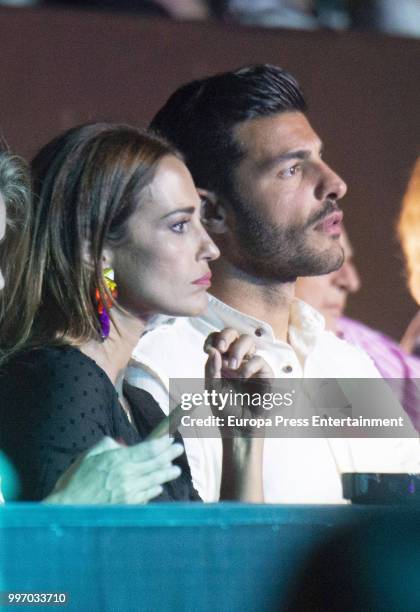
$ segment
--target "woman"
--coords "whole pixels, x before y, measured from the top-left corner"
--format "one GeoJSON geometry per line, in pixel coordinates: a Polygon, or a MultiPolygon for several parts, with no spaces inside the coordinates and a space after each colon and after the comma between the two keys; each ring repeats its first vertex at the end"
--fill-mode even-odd
{"type": "MultiPolygon", "coordinates": [[[[128,126],[93,124],[71,129],[44,147],[32,163],[34,194],[29,246],[23,249],[12,276],[5,307],[0,332],[6,354],[0,391],[3,423],[0,443],[15,464],[22,480],[22,499],[41,499],[50,493],[59,478],[80,455],[107,436],[129,447],[117,449],[126,469],[123,487],[117,475],[110,475],[109,460],[97,470],[99,493],[106,489],[110,501],[144,501],[160,494],[162,499],[197,499],[185,456],[179,459],[183,475],[177,466],[168,468],[157,482],[153,476],[155,468],[179,455],[180,447],[161,440],[156,443],[163,456],[146,462],[139,444],[164,416],[150,395],[123,384],[123,372],[139,336],[156,313],[192,316],[206,307],[210,275],[208,264],[219,252],[200,223],[200,202],[188,171],[176,152],[161,140],[128,126]],[[150,483],[146,496],[137,481],[139,464],[147,464],[150,483]],[[175,477],[175,481],[160,488],[162,483],[175,477]]],[[[231,342],[227,352],[243,360],[247,376],[268,375],[257,357],[249,361],[250,341],[242,338],[231,342]]],[[[207,370],[214,378],[221,375],[222,361],[220,352],[211,347],[207,370]]],[[[100,449],[87,459],[92,463],[104,450],[100,449]]],[[[260,448],[262,441],[251,442],[260,448]]]]}
{"type": "MultiPolygon", "coordinates": [[[[0,259],[0,289],[4,288],[4,276],[10,281],[6,287],[6,299],[1,300],[3,328],[9,316],[13,317],[17,291],[22,280],[23,266],[16,268],[16,262],[27,253],[29,246],[30,228],[29,177],[25,161],[1,149],[0,154],[0,259]]],[[[104,485],[95,473],[106,464],[110,474],[117,478],[119,482],[126,483],[125,471],[130,467],[130,461],[122,461],[123,457],[122,452],[110,454],[109,450],[118,448],[118,444],[110,438],[103,438],[90,452],[87,458],[82,457],[76,462],[77,470],[72,469],[72,480],[67,477],[60,496],[56,495],[51,500],[79,503],[106,501],[104,485]]],[[[146,442],[136,447],[138,466],[137,473],[137,487],[135,492],[130,491],[131,501],[146,501],[161,491],[159,483],[175,477],[181,472],[179,468],[173,469],[171,459],[183,453],[181,445],[170,445],[170,441],[166,439],[156,443],[146,442]]],[[[13,466],[0,451],[0,476],[4,493],[7,499],[13,499],[18,495],[19,480],[13,466]]],[[[113,492],[114,500],[119,501],[117,488],[113,492]]],[[[3,437],[7,438],[8,434],[3,424],[3,437]]],[[[2,496],[0,489],[0,501],[2,496]]]]}

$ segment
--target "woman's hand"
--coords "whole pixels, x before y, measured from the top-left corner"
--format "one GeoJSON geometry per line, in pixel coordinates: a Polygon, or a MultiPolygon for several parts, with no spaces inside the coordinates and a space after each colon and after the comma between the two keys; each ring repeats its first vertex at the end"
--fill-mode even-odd
{"type": "Polygon", "coordinates": [[[237,331],[231,328],[226,328],[219,332],[215,332],[209,335],[205,341],[204,350],[209,356],[205,368],[205,375],[207,379],[222,378],[274,378],[274,374],[270,367],[262,357],[255,355],[256,347],[254,339],[249,335],[244,334],[240,335],[237,331]]]}
{"type": "Polygon", "coordinates": [[[242,399],[247,393],[260,397],[269,390],[269,382],[263,379],[274,379],[274,373],[262,357],[255,355],[256,347],[253,337],[239,334],[233,328],[226,328],[220,332],[210,334],[206,340],[204,349],[209,355],[205,368],[206,388],[215,389],[216,393],[227,394],[235,400],[224,404],[222,414],[218,405],[212,406],[213,414],[224,417],[223,425],[219,428],[222,436],[223,452],[222,475],[220,495],[222,499],[237,500],[249,503],[259,503],[264,501],[262,474],[264,431],[261,403],[257,406],[246,403],[242,399]],[[237,404],[236,397],[241,398],[237,404]],[[229,423],[233,418],[233,425],[229,423]]]}
{"type": "Polygon", "coordinates": [[[220,430],[222,437],[231,438],[238,436],[261,436],[263,431],[261,418],[264,418],[264,411],[258,398],[270,391],[270,379],[275,378],[272,370],[262,357],[255,355],[256,347],[254,339],[248,335],[239,335],[237,331],[231,328],[226,328],[220,332],[210,334],[206,340],[204,349],[209,355],[205,368],[206,389],[216,391],[214,398],[229,397],[229,401],[223,403],[223,411],[216,400],[212,407],[213,415],[224,418],[220,430]],[[250,395],[254,400],[251,404],[245,399],[250,395]],[[254,417],[260,417],[257,425],[254,417]]]}
{"type": "Polygon", "coordinates": [[[184,452],[184,447],[165,436],[156,440],[142,442],[131,447],[124,446],[109,437],[105,437],[90,450],[79,457],[76,461],[59,479],[53,491],[44,501],[45,503],[65,504],[144,504],[162,493],[162,484],[180,476],[181,470],[178,466],[172,465],[172,461],[184,452]]]}

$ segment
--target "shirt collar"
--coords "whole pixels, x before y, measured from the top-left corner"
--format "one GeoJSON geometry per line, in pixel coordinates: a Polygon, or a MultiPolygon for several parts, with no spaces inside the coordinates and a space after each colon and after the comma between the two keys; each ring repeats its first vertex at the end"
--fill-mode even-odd
{"type": "MultiPolygon", "coordinates": [[[[249,334],[255,337],[257,345],[269,342],[278,342],[271,327],[268,323],[239,311],[211,295],[209,295],[208,305],[204,313],[196,317],[191,317],[190,322],[194,326],[210,333],[214,328],[221,330],[226,327],[231,327],[242,334],[249,334]]],[[[320,333],[325,332],[325,319],[320,313],[307,303],[297,298],[293,298],[290,309],[288,335],[288,341],[295,351],[302,356],[306,356],[314,346],[320,333]]],[[[150,331],[162,325],[172,325],[175,321],[185,317],[172,317],[165,315],[156,315],[148,322],[145,333],[150,331]]]]}
{"type": "Polygon", "coordinates": [[[314,347],[320,335],[325,332],[325,320],[322,314],[305,302],[295,297],[291,304],[289,321],[288,338],[291,345],[295,350],[299,354],[303,357],[307,355],[314,347]]]}
{"type": "MultiPolygon", "coordinates": [[[[271,326],[267,323],[254,317],[245,314],[231,307],[213,296],[209,296],[209,302],[206,311],[191,321],[201,327],[202,323],[221,329],[225,327],[232,327],[240,333],[246,333],[266,341],[277,342],[271,326]]],[[[290,344],[301,352],[307,353],[314,345],[319,334],[325,330],[325,320],[321,314],[308,304],[297,298],[293,298],[290,310],[288,336],[290,344]]]]}

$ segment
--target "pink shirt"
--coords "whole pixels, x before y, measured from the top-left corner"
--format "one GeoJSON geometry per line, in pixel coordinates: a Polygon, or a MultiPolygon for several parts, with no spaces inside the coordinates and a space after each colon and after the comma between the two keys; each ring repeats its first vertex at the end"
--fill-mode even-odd
{"type": "Polygon", "coordinates": [[[381,332],[372,329],[360,322],[341,316],[337,326],[338,330],[337,335],[348,342],[361,348],[371,357],[383,378],[388,379],[391,386],[399,397],[400,402],[410,417],[416,429],[420,432],[420,359],[405,353],[395,341],[381,332]]]}

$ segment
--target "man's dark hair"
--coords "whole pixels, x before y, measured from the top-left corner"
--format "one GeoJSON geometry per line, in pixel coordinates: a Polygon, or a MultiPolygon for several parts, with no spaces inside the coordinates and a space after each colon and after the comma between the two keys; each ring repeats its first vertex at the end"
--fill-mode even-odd
{"type": "Polygon", "coordinates": [[[150,128],[165,137],[184,154],[186,162],[198,187],[213,190],[219,194],[229,195],[232,187],[232,171],[245,153],[234,139],[233,128],[238,124],[244,121],[288,111],[306,111],[306,104],[297,82],[290,74],[278,67],[266,63],[216,75],[188,83],[174,92],[153,119],[150,128]]]}

